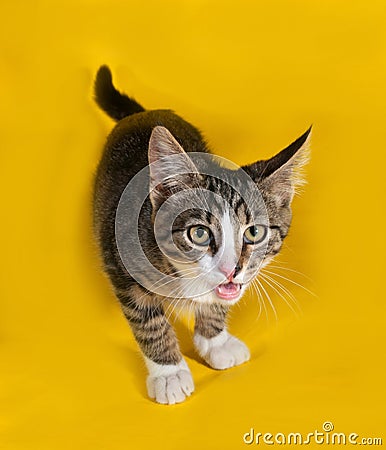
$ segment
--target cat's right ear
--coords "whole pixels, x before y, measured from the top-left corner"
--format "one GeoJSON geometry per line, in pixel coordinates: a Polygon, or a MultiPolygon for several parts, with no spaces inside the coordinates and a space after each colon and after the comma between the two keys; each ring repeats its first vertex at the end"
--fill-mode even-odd
{"type": "Polygon", "coordinates": [[[153,130],[150,138],[148,150],[148,157],[150,165],[150,199],[154,209],[159,208],[162,203],[170,196],[178,191],[187,187],[193,187],[193,184],[198,174],[197,168],[184,150],[167,128],[160,126],[156,126],[153,130]]]}
{"type": "Polygon", "coordinates": [[[266,193],[274,201],[281,206],[289,206],[293,198],[296,188],[305,183],[302,173],[302,169],[309,159],[309,151],[312,126],[305,133],[283,150],[268,160],[258,161],[242,168],[258,185],[262,192],[266,193]]]}

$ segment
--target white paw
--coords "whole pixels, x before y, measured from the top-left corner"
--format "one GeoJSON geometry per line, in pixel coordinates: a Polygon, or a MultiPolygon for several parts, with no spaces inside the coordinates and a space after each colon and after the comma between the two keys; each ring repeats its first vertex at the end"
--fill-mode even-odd
{"type": "Polygon", "coordinates": [[[184,370],[180,370],[175,375],[154,377],[150,376],[147,379],[147,388],[149,397],[155,399],[156,402],[163,404],[170,404],[180,403],[184,401],[186,397],[190,396],[194,389],[194,384],[190,372],[184,370]]]}
{"type": "Polygon", "coordinates": [[[250,353],[248,348],[242,341],[231,335],[224,329],[219,335],[211,339],[204,338],[203,336],[196,334],[194,340],[195,345],[201,357],[213,368],[221,370],[242,364],[250,359],[250,353]]]}
{"type": "Polygon", "coordinates": [[[183,402],[186,398],[192,394],[194,390],[194,385],[192,377],[186,362],[183,359],[178,365],[159,365],[145,358],[146,364],[149,370],[149,375],[147,379],[147,388],[149,397],[162,404],[174,404],[183,402]]]}

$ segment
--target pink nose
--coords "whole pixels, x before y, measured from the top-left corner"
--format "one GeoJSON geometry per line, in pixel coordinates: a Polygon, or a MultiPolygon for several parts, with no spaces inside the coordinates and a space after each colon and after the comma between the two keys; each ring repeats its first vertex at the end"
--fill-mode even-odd
{"type": "Polygon", "coordinates": [[[227,278],[228,280],[232,280],[232,279],[234,275],[236,270],[235,267],[231,267],[227,266],[223,265],[225,266],[220,266],[219,269],[227,278]]]}

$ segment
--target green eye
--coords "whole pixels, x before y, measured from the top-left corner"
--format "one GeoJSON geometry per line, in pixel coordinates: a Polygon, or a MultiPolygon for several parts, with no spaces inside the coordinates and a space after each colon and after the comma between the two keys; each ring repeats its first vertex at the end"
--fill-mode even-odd
{"type": "Polygon", "coordinates": [[[211,233],[209,229],[207,227],[203,226],[192,226],[188,231],[188,235],[191,240],[194,244],[202,246],[206,246],[209,245],[211,238],[211,233]]]}
{"type": "Polygon", "coordinates": [[[263,241],[265,238],[267,234],[267,227],[263,225],[255,225],[248,228],[247,229],[244,233],[244,241],[248,244],[256,244],[263,241]]]}

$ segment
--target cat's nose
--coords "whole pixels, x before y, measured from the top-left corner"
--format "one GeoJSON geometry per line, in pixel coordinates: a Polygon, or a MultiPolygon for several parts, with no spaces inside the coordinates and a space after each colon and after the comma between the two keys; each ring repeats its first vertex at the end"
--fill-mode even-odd
{"type": "Polygon", "coordinates": [[[241,271],[241,267],[239,263],[237,263],[236,266],[232,266],[225,264],[221,265],[219,268],[219,269],[226,277],[229,281],[232,281],[235,276],[241,271]]]}
{"type": "Polygon", "coordinates": [[[236,271],[236,267],[232,266],[223,265],[219,267],[219,270],[225,275],[227,279],[231,281],[236,271]]]}

